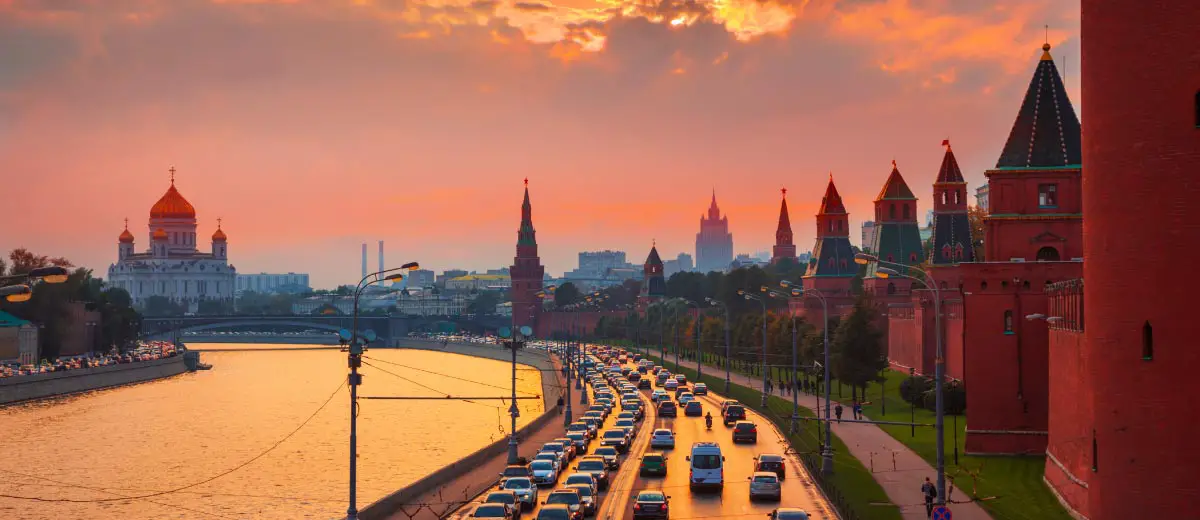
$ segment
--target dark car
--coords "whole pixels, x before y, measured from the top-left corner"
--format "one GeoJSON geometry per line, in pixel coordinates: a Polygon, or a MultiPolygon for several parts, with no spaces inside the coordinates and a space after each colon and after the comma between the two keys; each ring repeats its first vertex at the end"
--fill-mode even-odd
{"type": "Polygon", "coordinates": [[[512,511],[512,517],[519,517],[522,513],[522,505],[521,501],[513,491],[493,491],[486,496],[484,503],[495,504],[503,504],[509,506],[512,511]]]}
{"type": "Polygon", "coordinates": [[[652,384],[649,378],[639,380],[637,384],[637,388],[642,389],[652,389],[652,384]]]}
{"type": "Polygon", "coordinates": [[[669,518],[669,497],[660,491],[640,491],[637,496],[633,508],[633,517],[636,519],[646,518],[661,519],[665,519],[669,518]]]}
{"type": "Polygon", "coordinates": [[[698,417],[703,415],[703,409],[702,404],[698,401],[689,401],[684,407],[685,416],[693,416],[698,417]]]}
{"type": "Polygon", "coordinates": [[[732,434],[732,440],[734,443],[741,442],[756,443],[757,439],[757,428],[755,424],[749,421],[737,421],[734,426],[732,434]]]}
{"type": "Polygon", "coordinates": [[[723,425],[728,426],[746,418],[744,406],[739,405],[728,405],[723,412],[723,425]]]}
{"type": "Polygon", "coordinates": [[[674,402],[664,400],[658,404],[658,415],[661,417],[677,417],[677,408],[674,402]]]}
{"type": "Polygon", "coordinates": [[[596,449],[593,454],[602,458],[605,462],[608,468],[613,471],[619,469],[620,464],[619,457],[620,453],[615,446],[603,446],[596,449]]]}
{"type": "Polygon", "coordinates": [[[780,480],[785,479],[786,467],[783,457],[776,454],[761,454],[756,457],[756,461],[754,471],[768,472],[772,472],[776,474],[780,480]]]}
{"type": "Polygon", "coordinates": [[[587,484],[574,484],[566,486],[566,489],[574,489],[579,493],[583,504],[583,512],[585,516],[590,516],[595,514],[597,509],[596,498],[597,500],[597,491],[587,484]]]}
{"type": "Polygon", "coordinates": [[[613,429],[609,430],[605,430],[600,441],[602,446],[611,446],[615,448],[620,452],[626,452],[629,448],[629,438],[624,430],[620,429],[613,429]]]}
{"type": "Polygon", "coordinates": [[[551,504],[543,507],[539,512],[537,516],[537,520],[571,520],[573,515],[568,506],[561,504],[551,504]]]}
{"type": "Polygon", "coordinates": [[[548,495],[544,503],[547,505],[561,504],[566,505],[571,512],[573,520],[581,520],[584,515],[584,506],[581,494],[577,489],[561,488],[554,491],[548,495]]]}
{"type": "Polygon", "coordinates": [[[513,519],[513,513],[512,508],[504,504],[484,503],[475,507],[470,516],[472,518],[513,519]]]}
{"type": "Polygon", "coordinates": [[[601,456],[586,456],[573,468],[577,471],[592,474],[596,479],[599,490],[607,490],[609,485],[608,469],[608,464],[601,456]]]}
{"type": "Polygon", "coordinates": [[[708,386],[704,383],[696,383],[693,388],[693,393],[698,396],[703,395],[708,395],[708,386]]]}

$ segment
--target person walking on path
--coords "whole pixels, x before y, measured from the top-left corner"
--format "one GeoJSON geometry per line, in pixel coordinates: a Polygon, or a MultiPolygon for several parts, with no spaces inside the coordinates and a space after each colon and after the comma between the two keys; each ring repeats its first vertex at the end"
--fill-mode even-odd
{"type": "Polygon", "coordinates": [[[841,423],[840,422],[842,417],[843,412],[843,408],[841,404],[840,403],[836,405],[834,410],[835,412],[837,422],[841,423]]]}
{"type": "Polygon", "coordinates": [[[935,486],[930,481],[929,477],[926,477],[925,481],[921,488],[927,513],[927,517],[931,519],[934,505],[934,500],[937,496],[937,491],[935,486]]]}
{"type": "Polygon", "coordinates": [[[860,402],[856,404],[857,410],[857,415],[859,420],[864,420],[865,418],[863,415],[863,404],[860,402]]]}
{"type": "Polygon", "coordinates": [[[563,413],[563,408],[565,403],[564,399],[561,395],[557,401],[557,405],[558,411],[560,415],[563,413]]]}

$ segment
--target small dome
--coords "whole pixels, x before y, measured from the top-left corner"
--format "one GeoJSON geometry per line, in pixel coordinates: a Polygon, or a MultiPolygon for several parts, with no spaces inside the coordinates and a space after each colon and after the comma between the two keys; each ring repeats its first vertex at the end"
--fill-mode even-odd
{"type": "Polygon", "coordinates": [[[218,229],[213,233],[212,237],[212,241],[217,242],[224,242],[227,240],[227,236],[219,226],[218,229]]]}
{"type": "Polygon", "coordinates": [[[134,234],[130,233],[126,225],[126,227],[120,235],[119,240],[120,243],[133,243],[135,240],[134,234]]]}
{"type": "Polygon", "coordinates": [[[153,233],[152,238],[155,242],[160,240],[165,241],[169,238],[167,234],[162,228],[157,228],[153,233]]]}
{"type": "Polygon", "coordinates": [[[170,187],[167,191],[154,205],[150,211],[150,218],[194,219],[196,215],[195,209],[179,192],[175,187],[172,179],[170,187]]]}

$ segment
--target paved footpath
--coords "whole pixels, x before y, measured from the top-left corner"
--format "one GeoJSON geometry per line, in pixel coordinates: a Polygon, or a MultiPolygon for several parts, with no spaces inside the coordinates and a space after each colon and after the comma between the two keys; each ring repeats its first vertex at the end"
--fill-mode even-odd
{"type": "MultiPolygon", "coordinates": [[[[876,470],[872,475],[883,489],[892,503],[899,505],[905,520],[918,520],[927,518],[922,495],[920,490],[925,478],[936,479],[936,470],[916,453],[875,425],[858,423],[833,423],[832,430],[847,446],[851,454],[870,470],[873,458],[876,470]],[[893,453],[895,457],[895,468],[893,471],[893,453]]],[[[955,520],[991,520],[991,516],[975,502],[949,504],[955,520]]],[[[732,383],[761,391],[762,380],[731,371],[730,379],[732,383]]],[[[704,364],[706,374],[724,374],[724,369],[704,364]]],[[[808,404],[802,397],[800,404],[811,411],[815,409],[809,394],[808,404]]],[[[965,498],[956,491],[952,499],[965,498]]],[[[684,368],[688,368],[688,363],[683,363],[684,368]]]]}
{"type": "MultiPolygon", "coordinates": [[[[443,486],[426,493],[412,501],[417,504],[431,504],[427,506],[415,505],[389,515],[388,520],[436,520],[453,511],[496,483],[499,475],[507,464],[507,450],[443,486]]],[[[545,443],[565,435],[565,427],[562,420],[551,419],[539,429],[520,439],[519,452],[521,456],[532,457],[537,449],[545,443]]],[[[561,392],[565,382],[560,370],[555,370],[552,374],[543,373],[543,377],[553,377],[551,385],[556,391],[561,392]]],[[[553,362],[555,369],[560,369],[561,365],[555,357],[553,362]]],[[[550,403],[556,401],[558,395],[551,395],[550,403]]],[[[573,387],[572,396],[577,397],[573,387]]]]}

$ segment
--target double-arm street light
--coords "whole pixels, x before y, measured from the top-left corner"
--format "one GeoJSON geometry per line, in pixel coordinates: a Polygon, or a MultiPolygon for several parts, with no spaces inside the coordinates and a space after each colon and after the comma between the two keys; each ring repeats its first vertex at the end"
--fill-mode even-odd
{"type": "Polygon", "coordinates": [[[504,339],[505,346],[511,350],[512,384],[511,405],[509,410],[511,422],[508,450],[508,465],[517,465],[519,456],[518,452],[517,421],[520,414],[517,405],[516,383],[517,379],[517,353],[519,349],[523,348],[528,338],[532,337],[534,331],[528,326],[522,326],[514,330],[507,327],[501,327],[498,331],[499,336],[504,339]]]}
{"type": "MultiPolygon", "coordinates": [[[[573,415],[571,389],[571,382],[573,370],[572,365],[573,353],[571,344],[567,343],[563,347],[560,352],[560,356],[565,364],[565,395],[564,425],[571,424],[573,415]]],[[[542,290],[536,293],[539,303],[549,296],[553,294],[556,289],[556,285],[549,285],[542,290]]],[[[576,381],[581,381],[577,376],[576,381]]]]}
{"type": "MultiPolygon", "coordinates": [[[[685,298],[679,297],[674,300],[684,303],[685,307],[695,307],[697,311],[695,339],[697,362],[697,383],[702,375],[701,363],[702,363],[700,352],[700,312],[702,308],[700,304],[685,298]]],[[[680,371],[679,352],[679,347],[677,344],[676,351],[676,369],[680,371]]],[[[678,311],[677,318],[678,320],[678,311]]]]}
{"type": "Polygon", "coordinates": [[[768,391],[767,354],[767,320],[768,316],[767,311],[766,300],[763,298],[750,293],[743,289],[738,289],[737,293],[749,301],[757,301],[761,304],[763,312],[762,343],[762,396],[761,405],[765,412],[768,405],[768,391]]]}
{"type": "Polygon", "coordinates": [[[854,261],[861,265],[877,262],[876,276],[882,278],[895,277],[908,279],[919,282],[932,290],[934,295],[935,329],[935,432],[937,485],[937,504],[945,505],[945,460],[944,437],[944,408],[943,381],[945,377],[945,363],[942,338],[943,332],[940,290],[934,278],[927,272],[919,268],[881,260],[876,256],[864,253],[857,253],[854,261]],[[907,273],[919,273],[920,279],[907,273]]]}
{"type": "Polygon", "coordinates": [[[822,474],[833,474],[833,455],[831,441],[831,387],[830,360],[829,325],[828,301],[824,294],[815,289],[804,290],[801,285],[783,279],[780,283],[782,287],[790,289],[790,295],[797,298],[810,297],[816,298],[821,302],[824,322],[822,327],[824,348],[822,369],[825,389],[825,433],[822,451],[822,474]]]}
{"type": "MultiPolygon", "coordinates": [[[[793,397],[793,412],[790,425],[790,433],[794,433],[799,430],[798,423],[799,419],[798,388],[796,384],[798,380],[798,344],[797,315],[792,309],[789,303],[789,310],[791,311],[792,337],[792,366],[791,383],[793,390],[791,393],[793,397]]],[[[790,295],[773,290],[763,285],[761,289],[771,297],[785,300],[789,299],[790,295]]]]}
{"type": "Polygon", "coordinates": [[[714,306],[719,306],[724,308],[725,312],[724,328],[725,336],[725,357],[724,361],[725,369],[725,381],[724,394],[729,395],[731,386],[730,373],[730,331],[730,311],[728,305],[718,300],[706,296],[705,300],[714,306]]]}
{"type": "Polygon", "coordinates": [[[0,277],[0,296],[4,297],[6,301],[16,303],[28,301],[32,298],[33,288],[37,282],[53,284],[65,283],[68,279],[69,274],[66,268],[59,266],[48,266],[33,269],[27,273],[0,277]],[[12,285],[6,285],[14,282],[18,282],[12,285]]]}
{"type": "Polygon", "coordinates": [[[368,286],[382,282],[399,281],[405,277],[402,271],[411,271],[419,269],[418,262],[410,262],[398,268],[384,270],[364,276],[357,285],[354,294],[351,331],[338,331],[343,345],[347,345],[349,374],[347,383],[350,387],[350,428],[349,505],[347,512],[347,520],[356,520],[358,513],[356,506],[356,468],[357,450],[356,421],[358,413],[357,400],[357,388],[362,382],[362,377],[358,372],[366,344],[374,340],[376,336],[374,331],[368,331],[360,337],[358,326],[358,306],[361,295],[368,286]]]}

